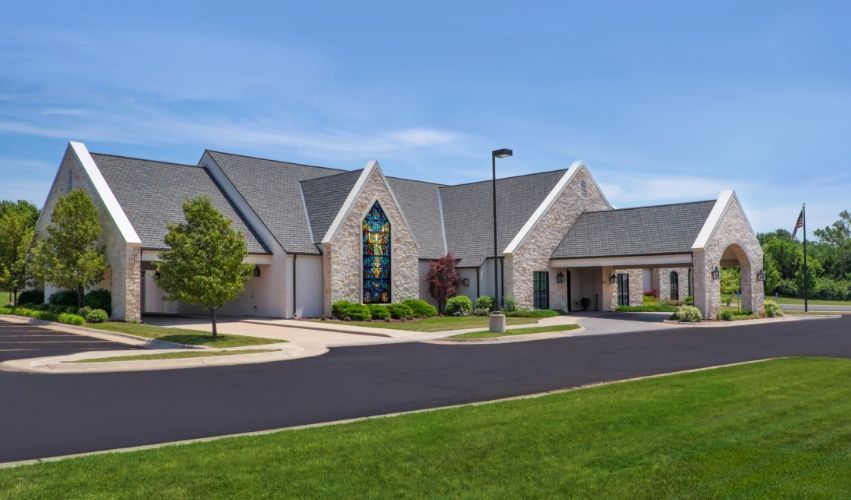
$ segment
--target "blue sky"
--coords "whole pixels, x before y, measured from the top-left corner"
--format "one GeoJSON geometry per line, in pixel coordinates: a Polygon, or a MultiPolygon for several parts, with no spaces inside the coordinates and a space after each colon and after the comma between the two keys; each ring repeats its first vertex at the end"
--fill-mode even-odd
{"type": "Polygon", "coordinates": [[[68,140],[82,140],[93,151],[196,164],[205,148],[353,170],[376,158],[387,174],[448,183],[486,179],[490,174],[490,149],[511,146],[516,155],[498,164],[502,176],[567,167],[575,159],[584,159],[617,207],[713,198],[724,188],[736,188],[757,231],[792,227],[802,201],[807,201],[810,227],[828,225],[842,209],[851,209],[851,64],[851,37],[847,29],[851,4],[824,2],[601,2],[182,2],[61,2],[5,2],[0,19],[0,199],[29,199],[41,205],[68,140]]]}

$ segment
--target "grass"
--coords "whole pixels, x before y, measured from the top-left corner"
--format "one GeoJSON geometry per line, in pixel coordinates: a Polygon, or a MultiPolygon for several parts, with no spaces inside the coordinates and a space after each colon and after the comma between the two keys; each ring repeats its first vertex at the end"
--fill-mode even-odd
{"type": "Polygon", "coordinates": [[[491,332],[486,330],[466,333],[448,337],[451,339],[466,340],[485,339],[509,336],[513,336],[531,334],[553,332],[564,332],[580,328],[580,326],[575,324],[569,324],[567,325],[556,325],[536,327],[519,328],[506,330],[504,333],[491,332]]]}
{"type": "MultiPolygon", "coordinates": [[[[827,305],[825,306],[836,305],[851,306],[851,300],[831,300],[813,299],[809,299],[809,304],[812,305],[827,305]]],[[[804,305],[804,299],[791,297],[780,297],[776,298],[767,296],[766,299],[774,300],[779,304],[793,304],[804,305]]]]}
{"type": "Polygon", "coordinates": [[[274,352],[274,350],[264,349],[246,349],[244,350],[228,351],[216,350],[207,350],[165,353],[127,356],[119,356],[72,361],[68,363],[97,363],[119,361],[134,361],[149,360],[172,359],[177,359],[220,356],[274,352]]]}
{"type": "Polygon", "coordinates": [[[548,396],[328,426],[125,453],[98,455],[0,470],[0,489],[4,498],[246,498],[273,497],[324,498],[415,498],[432,497],[519,498],[570,497],[603,498],[714,497],[845,497],[851,488],[851,360],[800,358],[766,362],[617,384],[548,396]]]}
{"type": "Polygon", "coordinates": [[[619,312],[670,312],[672,313],[677,311],[678,307],[674,305],[665,303],[655,303],[651,304],[646,304],[634,306],[618,306],[616,310],[619,312]]]}
{"type": "Polygon", "coordinates": [[[190,345],[200,345],[224,348],[260,345],[285,342],[281,340],[237,335],[229,335],[219,334],[215,339],[210,334],[192,330],[161,327],[145,324],[117,322],[105,322],[97,324],[87,324],[86,327],[94,329],[128,334],[148,338],[190,345]]]}
{"type": "MultiPolygon", "coordinates": [[[[328,320],[332,322],[363,327],[386,328],[410,331],[429,332],[435,332],[471,328],[488,327],[488,316],[439,316],[437,317],[417,319],[403,322],[365,321],[350,321],[328,320]]],[[[506,317],[506,324],[510,325],[529,324],[537,323],[540,318],[528,317],[506,317]]]]}

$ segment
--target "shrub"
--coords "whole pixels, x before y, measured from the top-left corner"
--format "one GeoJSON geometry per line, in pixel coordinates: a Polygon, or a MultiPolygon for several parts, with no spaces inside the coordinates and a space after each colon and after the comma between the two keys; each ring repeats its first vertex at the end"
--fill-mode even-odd
{"type": "Polygon", "coordinates": [[[109,319],[107,312],[101,309],[93,309],[84,316],[86,322],[91,323],[103,323],[109,319]]]}
{"type": "Polygon", "coordinates": [[[473,307],[471,299],[464,295],[448,298],[445,309],[446,315],[453,316],[467,316],[472,313],[473,307]]]}
{"type": "Polygon", "coordinates": [[[735,319],[735,316],[731,310],[725,310],[720,313],[720,319],[726,321],[731,321],[735,319]]]}
{"type": "Polygon", "coordinates": [[[650,297],[654,299],[658,299],[658,290],[654,289],[650,289],[650,290],[644,292],[644,296],[645,298],[650,297]]]}
{"type": "Polygon", "coordinates": [[[514,312],[517,308],[517,303],[515,299],[511,296],[505,296],[504,299],[504,303],[503,312],[514,312]]]}
{"type": "Polygon", "coordinates": [[[659,302],[659,299],[654,295],[650,293],[648,293],[643,296],[642,300],[642,304],[647,305],[651,305],[655,304],[659,302]]]}
{"type": "Polygon", "coordinates": [[[18,305],[35,305],[44,303],[44,294],[43,290],[35,289],[31,290],[26,290],[21,292],[18,297],[18,305]]]}
{"type": "Polygon", "coordinates": [[[56,321],[62,323],[72,325],[85,325],[85,319],[81,316],[74,314],[66,313],[62,313],[58,315],[56,321]]]}
{"type": "Polygon", "coordinates": [[[109,315],[112,311],[111,307],[112,303],[111,294],[109,290],[97,289],[99,290],[92,290],[85,294],[83,301],[83,305],[91,308],[92,309],[100,309],[105,311],[109,315]]]}
{"type": "Polygon", "coordinates": [[[437,315],[437,308],[422,299],[408,299],[401,302],[403,304],[410,308],[414,316],[421,318],[433,317],[437,315]]]}
{"type": "Polygon", "coordinates": [[[490,296],[484,295],[477,298],[475,305],[475,309],[485,309],[489,311],[494,311],[494,299],[490,296]]]}
{"type": "Polygon", "coordinates": [[[726,321],[732,321],[734,320],[752,318],[753,316],[752,311],[748,310],[725,310],[720,313],[719,316],[720,319],[726,321]]]}
{"type": "Polygon", "coordinates": [[[370,314],[371,318],[375,320],[382,320],[386,319],[390,317],[390,313],[388,307],[378,304],[369,304],[368,307],[370,314]]]}
{"type": "Polygon", "coordinates": [[[642,305],[638,306],[619,306],[615,309],[619,312],[675,312],[678,310],[678,306],[668,303],[655,301],[653,302],[646,302],[642,305]]]}
{"type": "Polygon", "coordinates": [[[48,301],[50,305],[55,306],[73,307],[76,309],[78,306],[78,301],[76,292],[69,290],[64,290],[51,294],[48,301]]]}
{"type": "Polygon", "coordinates": [[[683,303],[684,305],[688,305],[693,306],[694,304],[694,297],[692,296],[687,296],[683,303]]]}
{"type": "Polygon", "coordinates": [[[352,303],[347,301],[339,301],[332,304],[332,314],[339,319],[345,320],[364,321],[371,319],[370,311],[368,306],[361,304],[352,303]]]}
{"type": "Polygon", "coordinates": [[[700,310],[693,306],[683,305],[678,308],[675,314],[675,319],[676,319],[682,322],[698,322],[703,319],[700,310]]]}
{"type": "Polygon", "coordinates": [[[93,309],[87,306],[86,306],[79,308],[76,312],[76,314],[84,317],[85,318],[92,310],[93,309]]]}
{"type": "Polygon", "coordinates": [[[770,300],[764,300],[764,308],[765,316],[770,317],[779,317],[784,315],[782,308],[774,301],[770,300]]]}
{"type": "Polygon", "coordinates": [[[342,314],[343,310],[353,305],[353,303],[346,301],[337,301],[332,304],[332,315],[337,318],[342,319],[342,314]]]}
{"type": "Polygon", "coordinates": [[[472,310],[472,315],[477,316],[487,316],[492,312],[488,309],[482,308],[476,308],[472,310]]]}
{"type": "Polygon", "coordinates": [[[411,308],[406,305],[402,303],[393,303],[395,304],[390,304],[387,308],[389,311],[390,316],[394,319],[406,319],[414,317],[414,313],[411,308]]]}
{"type": "Polygon", "coordinates": [[[550,309],[539,309],[535,310],[525,309],[516,309],[512,311],[503,312],[508,317],[519,317],[540,318],[544,318],[557,316],[560,314],[558,311],[550,309]]]}

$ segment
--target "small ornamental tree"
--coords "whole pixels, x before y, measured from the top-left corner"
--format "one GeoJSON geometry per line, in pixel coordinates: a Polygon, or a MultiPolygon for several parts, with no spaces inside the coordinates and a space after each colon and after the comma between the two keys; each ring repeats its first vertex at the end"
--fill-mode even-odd
{"type": "Polygon", "coordinates": [[[18,292],[25,288],[31,277],[31,269],[29,255],[35,232],[35,227],[39,211],[32,203],[25,201],[20,201],[16,203],[4,201],[0,205],[0,287],[10,291],[13,297],[13,306],[17,306],[18,292]]]}
{"type": "Polygon", "coordinates": [[[243,262],[247,255],[247,247],[243,234],[231,228],[231,222],[213,207],[208,197],[202,196],[184,201],[183,207],[186,223],[169,224],[165,242],[170,249],[160,253],[160,260],[155,264],[158,275],[155,279],[159,287],[165,292],[165,300],[178,300],[205,307],[210,311],[212,323],[212,336],[217,337],[216,309],[233,300],[244,290],[245,283],[251,276],[254,266],[243,262]]]}
{"type": "Polygon", "coordinates": [[[460,282],[460,278],[455,267],[455,257],[450,253],[445,256],[431,262],[426,275],[426,280],[428,283],[430,295],[437,301],[438,309],[442,314],[447,299],[455,295],[460,282]]]}
{"type": "Polygon", "coordinates": [[[74,190],[57,200],[51,215],[51,222],[47,229],[47,237],[37,243],[33,251],[33,266],[35,276],[45,283],[76,291],[78,307],[82,307],[82,301],[85,288],[92,286],[102,280],[105,267],[104,253],[96,247],[101,231],[97,209],[88,194],[82,190],[74,190]]]}

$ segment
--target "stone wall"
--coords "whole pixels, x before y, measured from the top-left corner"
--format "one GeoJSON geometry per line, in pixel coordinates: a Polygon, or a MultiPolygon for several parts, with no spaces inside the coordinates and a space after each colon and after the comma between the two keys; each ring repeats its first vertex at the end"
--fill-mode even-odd
{"type": "Polygon", "coordinates": [[[652,271],[652,288],[657,291],[659,300],[671,300],[671,281],[670,276],[671,272],[678,272],[678,277],[679,301],[684,301],[689,294],[688,272],[689,268],[685,267],[678,267],[674,268],[654,268],[652,271]]]}
{"type": "MultiPolygon", "coordinates": [[[[104,250],[107,269],[104,274],[104,280],[93,288],[108,288],[112,295],[112,319],[122,321],[136,321],[140,320],[141,295],[141,286],[140,247],[136,245],[128,245],[122,235],[73,150],[69,146],[64,156],[43,208],[43,214],[38,227],[39,236],[44,238],[54,206],[59,197],[68,194],[69,189],[82,189],[88,193],[97,209],[101,228],[101,236],[96,245],[104,250]],[[69,172],[71,181],[69,187],[69,172]]],[[[46,295],[54,288],[46,287],[46,295]]]]}
{"type": "MultiPolygon", "coordinates": [[[[643,269],[639,268],[634,268],[630,269],[615,269],[610,271],[614,275],[623,274],[629,275],[629,306],[641,305],[643,302],[643,269]]],[[[603,289],[608,290],[609,298],[608,304],[613,311],[618,307],[618,289],[617,282],[603,289]]],[[[608,273],[604,278],[608,284],[608,276],[612,276],[608,273]]],[[[612,268],[604,268],[604,270],[612,268]]]]}
{"type": "Polygon", "coordinates": [[[513,296],[519,306],[532,308],[533,304],[533,271],[550,271],[549,261],[552,253],[579,216],[584,211],[606,210],[610,208],[586,167],[582,166],[576,173],[550,208],[532,229],[524,240],[513,253],[505,255],[505,296],[513,296]],[[585,181],[587,188],[587,197],[580,196],[581,181],[585,181]]]}
{"type": "Polygon", "coordinates": [[[375,201],[379,202],[391,224],[391,294],[393,302],[419,297],[419,289],[418,252],[416,244],[399,208],[394,201],[379,168],[374,168],[349,213],[334,235],[330,244],[323,244],[323,275],[325,299],[325,314],[330,315],[333,302],[344,300],[358,303],[362,302],[362,220],[375,201]]]}
{"type": "Polygon", "coordinates": [[[725,210],[715,230],[703,249],[694,249],[694,278],[695,304],[701,311],[705,318],[715,318],[720,312],[720,280],[714,280],[711,276],[712,271],[716,266],[720,267],[722,258],[725,254],[732,255],[738,259],[741,269],[742,308],[760,312],[763,306],[764,294],[762,283],[757,281],[756,274],[762,269],[763,251],[745,216],[743,209],[734,194],[725,210]]]}

